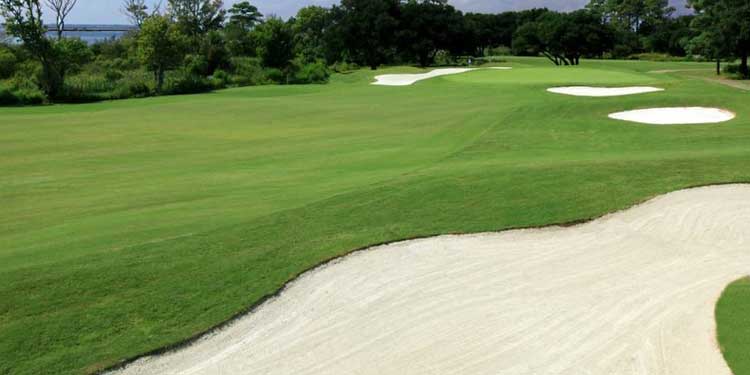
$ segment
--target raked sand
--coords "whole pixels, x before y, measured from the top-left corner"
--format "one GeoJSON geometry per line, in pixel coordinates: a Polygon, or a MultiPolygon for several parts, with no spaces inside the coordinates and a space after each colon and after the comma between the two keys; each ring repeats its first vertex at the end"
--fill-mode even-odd
{"type": "Polygon", "coordinates": [[[569,87],[557,87],[548,89],[547,91],[553,93],[575,96],[592,97],[605,97],[622,96],[640,94],[664,91],[662,88],[650,87],[642,87],[638,86],[630,87],[600,87],[578,86],[573,86],[569,87]]]}
{"type": "MultiPolygon", "coordinates": [[[[426,73],[412,74],[393,74],[379,75],[375,77],[375,82],[371,83],[374,85],[393,86],[409,86],[419,81],[446,75],[460,74],[479,69],[477,68],[443,68],[441,69],[436,69],[426,73]]],[[[504,70],[511,70],[513,67],[491,67],[483,69],[504,70]]]]}
{"type": "Polygon", "coordinates": [[[226,328],[174,353],[140,360],[125,369],[121,374],[397,374],[610,375],[629,374],[730,375],[715,340],[714,305],[725,285],[750,273],[750,185],[728,185],[685,190],[665,195],[633,208],[582,225],[462,236],[446,236],[403,242],[362,251],[304,274],[276,297],[226,328]]]}
{"type": "Polygon", "coordinates": [[[470,68],[447,68],[443,69],[436,69],[426,73],[412,74],[394,74],[380,75],[376,76],[373,85],[398,86],[406,86],[411,85],[419,81],[446,75],[459,74],[474,70],[470,68]]]}
{"type": "Polygon", "coordinates": [[[675,125],[706,124],[726,122],[735,118],[735,114],[729,111],[717,108],[693,107],[672,107],[668,108],[655,108],[636,110],[614,113],[609,115],[610,118],[620,120],[656,125],[675,125]]]}

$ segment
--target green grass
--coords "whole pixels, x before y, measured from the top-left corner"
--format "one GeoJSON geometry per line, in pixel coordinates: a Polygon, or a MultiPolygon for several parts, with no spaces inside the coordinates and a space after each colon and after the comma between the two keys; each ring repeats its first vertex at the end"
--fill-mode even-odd
{"type": "Polygon", "coordinates": [[[417,69],[395,68],[334,76],[330,85],[240,88],[202,95],[164,97],[79,105],[0,109],[0,373],[27,374],[92,372],[204,332],[260,301],[300,273],[324,261],[372,244],[436,234],[490,231],[589,219],[672,190],[709,183],[750,181],[750,115],[749,93],[688,77],[646,73],[652,70],[710,66],[692,63],[588,62],[577,68],[555,68],[542,59],[511,59],[512,71],[479,71],[425,81],[409,87],[380,87],[367,84],[375,74],[417,69]],[[607,120],[607,113],[635,108],[682,105],[722,106],[738,113],[737,120],[718,125],[659,127],[607,120]],[[548,94],[546,87],[564,84],[624,85],[651,84],[666,88],[667,92],[616,98],[585,99],[548,94]]]}
{"type": "Polygon", "coordinates": [[[745,375],[750,374],[750,278],[746,278],[737,281],[730,285],[724,292],[717,305],[716,312],[718,328],[718,339],[727,362],[735,375],[745,375]]]}

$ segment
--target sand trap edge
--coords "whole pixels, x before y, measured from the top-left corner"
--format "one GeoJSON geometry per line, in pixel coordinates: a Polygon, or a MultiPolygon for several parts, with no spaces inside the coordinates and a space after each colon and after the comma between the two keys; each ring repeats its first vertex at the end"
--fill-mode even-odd
{"type": "Polygon", "coordinates": [[[702,107],[660,107],[658,108],[653,108],[632,110],[612,113],[607,116],[611,119],[650,125],[703,125],[724,123],[732,120],[736,118],[736,113],[722,108],[702,107]]]}
{"type": "Polygon", "coordinates": [[[652,93],[665,91],[666,89],[648,86],[613,87],[574,86],[569,86],[565,87],[555,87],[546,89],[548,92],[556,94],[583,97],[612,97],[632,95],[652,93]]]}

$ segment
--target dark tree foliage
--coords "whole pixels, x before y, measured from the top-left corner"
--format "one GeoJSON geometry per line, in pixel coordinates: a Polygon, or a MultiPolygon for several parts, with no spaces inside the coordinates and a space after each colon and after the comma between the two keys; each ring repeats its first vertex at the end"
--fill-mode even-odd
{"type": "Polygon", "coordinates": [[[340,25],[343,42],[350,58],[361,65],[368,66],[374,70],[380,65],[388,61],[389,57],[394,55],[396,40],[395,35],[398,29],[398,23],[400,7],[398,0],[341,0],[341,7],[343,16],[340,25]]]}
{"type": "Polygon", "coordinates": [[[750,78],[750,71],[748,67],[748,56],[750,52],[750,0],[692,0],[688,2],[696,12],[695,26],[701,33],[698,40],[693,42],[693,46],[697,46],[718,58],[731,56],[741,59],[739,71],[743,78],[750,78]]]}
{"type": "Polygon", "coordinates": [[[613,45],[613,32],[597,15],[585,10],[581,10],[570,13],[558,13],[550,12],[540,17],[537,21],[528,23],[520,27],[515,37],[513,49],[520,54],[542,54],[557,65],[578,65],[581,57],[587,56],[592,57],[599,57],[613,45]]]}
{"type": "Polygon", "coordinates": [[[263,17],[256,6],[252,5],[247,1],[243,1],[232,6],[228,12],[230,16],[229,25],[238,27],[246,31],[250,31],[258,24],[262,21],[263,17]]]}
{"type": "Polygon", "coordinates": [[[460,51],[460,44],[464,41],[459,39],[463,30],[463,15],[444,0],[410,0],[401,6],[400,23],[397,35],[399,50],[410,61],[417,61],[421,67],[425,67],[433,63],[436,54],[439,50],[460,51]]]}
{"type": "Polygon", "coordinates": [[[291,61],[294,57],[294,41],[292,28],[290,24],[279,18],[271,17],[256,28],[254,32],[257,44],[257,54],[261,59],[264,66],[281,69],[288,67],[291,61]]]}
{"type": "Polygon", "coordinates": [[[178,25],[182,32],[192,37],[204,34],[212,30],[217,30],[221,28],[225,20],[226,12],[223,8],[223,0],[168,0],[168,13],[178,25]]]}

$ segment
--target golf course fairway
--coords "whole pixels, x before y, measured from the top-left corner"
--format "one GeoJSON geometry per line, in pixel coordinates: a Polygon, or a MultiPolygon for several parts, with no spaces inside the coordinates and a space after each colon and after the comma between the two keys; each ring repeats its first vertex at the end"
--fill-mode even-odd
{"type": "Polygon", "coordinates": [[[605,61],[583,61],[580,67],[556,68],[543,59],[507,58],[512,70],[481,70],[433,78],[402,87],[370,85],[378,74],[425,73],[415,68],[389,68],[334,76],[329,85],[248,87],[200,95],[162,97],[90,104],[0,109],[0,201],[0,374],[92,374],[125,361],[190,340],[253,308],[302,273],[326,261],[372,245],[450,233],[476,233],[584,221],[632,206],[653,197],[692,186],[750,182],[750,92],[679,74],[651,74],[656,70],[712,69],[712,64],[605,61]],[[652,126],[607,119],[609,113],[655,107],[714,107],[732,111],[737,117],[725,123],[694,126],[652,126]],[[666,91],[610,98],[586,98],[552,94],[545,90],[560,86],[655,86],[666,91]]]}

